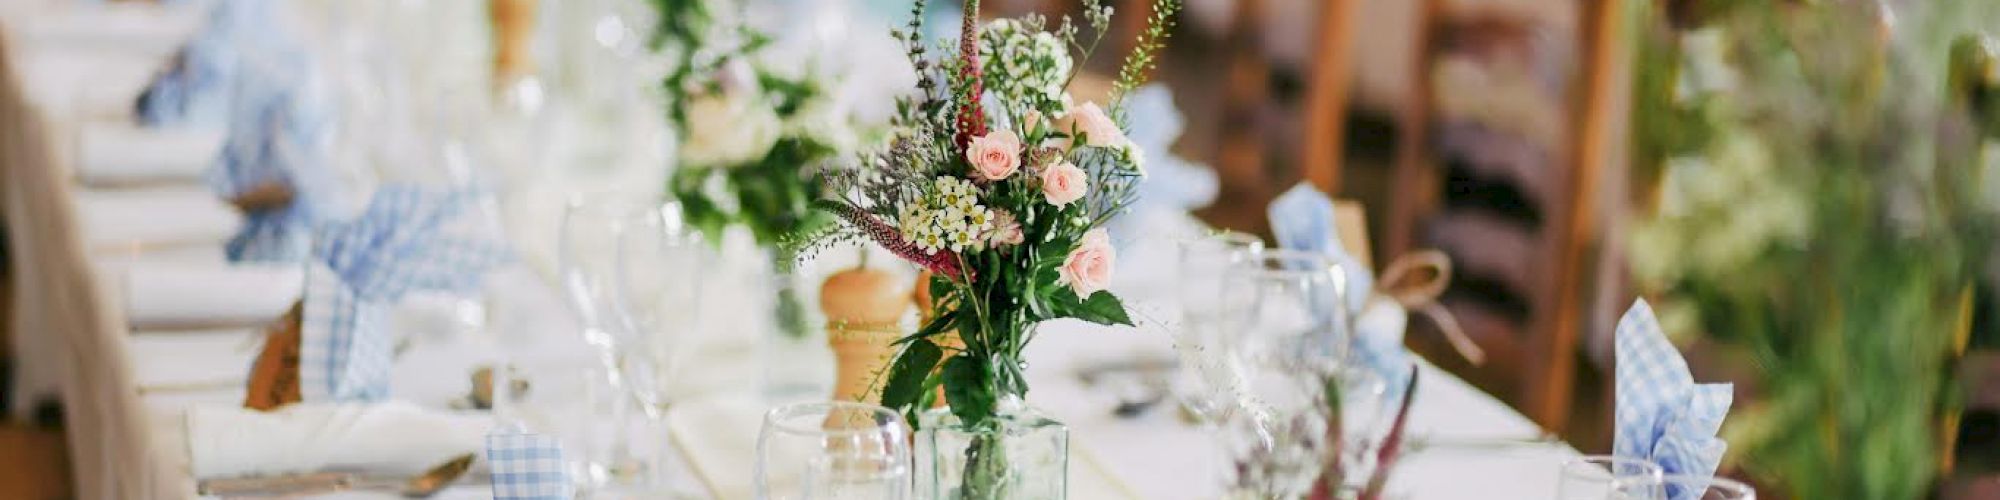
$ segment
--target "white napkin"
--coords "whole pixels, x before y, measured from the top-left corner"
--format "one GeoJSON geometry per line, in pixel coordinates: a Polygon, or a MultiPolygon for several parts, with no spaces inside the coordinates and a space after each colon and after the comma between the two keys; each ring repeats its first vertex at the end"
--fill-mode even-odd
{"type": "Polygon", "coordinates": [[[147,248],[192,245],[220,245],[232,237],[242,222],[242,216],[232,207],[201,186],[124,190],[80,190],[76,192],[75,201],[85,241],[94,252],[116,252],[147,248]]]}
{"type": "Polygon", "coordinates": [[[176,182],[188,184],[200,184],[203,173],[219,158],[226,135],[220,130],[205,130],[194,127],[160,128],[144,128],[124,123],[93,123],[85,125],[79,130],[76,175],[81,182],[94,186],[132,185],[153,182],[176,182]]]}
{"type": "Polygon", "coordinates": [[[294,404],[270,413],[240,408],[198,407],[188,409],[185,419],[189,460],[196,478],[308,472],[335,469],[345,469],[398,474],[416,474],[454,456],[483,451],[485,436],[494,426],[490,414],[425,410],[404,402],[391,402],[368,404],[294,404]]]}
{"type": "Polygon", "coordinates": [[[141,332],[129,337],[127,351],[137,384],[142,393],[233,389],[240,397],[253,361],[262,347],[262,328],[227,329],[157,333],[141,332]]]}
{"type": "Polygon", "coordinates": [[[296,265],[270,264],[205,265],[143,262],[126,267],[123,287],[127,320],[135,330],[231,326],[261,326],[281,316],[300,298],[303,285],[303,271],[296,265]]]}

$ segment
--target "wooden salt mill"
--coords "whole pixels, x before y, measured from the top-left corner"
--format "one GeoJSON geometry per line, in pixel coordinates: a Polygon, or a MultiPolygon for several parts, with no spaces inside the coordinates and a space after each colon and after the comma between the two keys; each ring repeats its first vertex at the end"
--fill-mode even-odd
{"type": "Polygon", "coordinates": [[[530,44],[537,15],[538,0],[489,0],[488,5],[494,40],[493,82],[496,88],[503,91],[519,79],[531,76],[535,70],[530,44]]]}
{"type": "Polygon", "coordinates": [[[867,268],[865,264],[830,275],[822,286],[819,303],[827,319],[826,331],[829,345],[836,356],[837,374],[833,400],[879,403],[881,384],[896,352],[894,342],[905,334],[901,322],[911,305],[909,293],[889,271],[867,268]]]}

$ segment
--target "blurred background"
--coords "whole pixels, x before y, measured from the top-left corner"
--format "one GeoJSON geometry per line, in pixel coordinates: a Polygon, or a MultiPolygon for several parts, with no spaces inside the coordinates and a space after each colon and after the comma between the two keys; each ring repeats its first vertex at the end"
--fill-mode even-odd
{"type": "MultiPolygon", "coordinates": [[[[2000,498],[2000,276],[1995,275],[1992,212],[2000,203],[2000,32],[2000,9],[1983,0],[1187,0],[1157,74],[1186,121],[1170,149],[1192,168],[1213,170],[1213,185],[1196,176],[1187,205],[1212,226],[1269,236],[1268,203],[1300,182],[1332,194],[1365,223],[1365,248],[1375,266],[1421,249],[1440,249],[1452,262],[1452,280],[1437,302],[1485,359],[1468,362],[1434,321],[1412,320],[1408,347],[1512,406],[1580,450],[1607,450],[1611,440],[1611,334],[1619,313],[1637,297],[1653,300],[1702,381],[1735,381],[1737,405],[1723,434],[1732,442],[1724,473],[1754,481],[1773,498],[2000,498]]],[[[412,138],[473,137],[502,168],[534,169],[535,158],[595,154],[614,168],[562,182],[659,185],[644,166],[661,162],[644,126],[614,126],[625,137],[550,124],[642,121],[648,112],[613,82],[647,77],[634,27],[649,22],[645,1],[300,0],[298,9],[335,92],[382,89],[345,105],[355,147],[335,154],[386,155],[412,138]],[[367,119],[409,113],[412,130],[374,130],[367,119]]],[[[48,401],[0,393],[14,420],[0,430],[0,498],[55,498],[69,496],[60,408],[48,401]]],[[[906,1],[748,1],[782,30],[819,30],[827,38],[882,31],[908,14],[906,1]]],[[[4,0],[0,23],[16,53],[27,40],[61,42],[60,1],[4,0]]],[[[987,16],[1078,14],[1067,0],[985,0],[987,16]]],[[[1114,0],[1121,22],[1105,44],[1131,43],[1147,2],[1114,0]]],[[[1098,57],[1088,68],[1108,76],[1120,61],[1098,57]]],[[[93,90],[85,77],[68,98],[84,103],[93,90]]],[[[94,58],[88,47],[69,47],[57,57],[94,58]]],[[[392,169],[380,177],[452,175],[392,169]]],[[[928,15],[955,17],[954,5],[934,5],[928,15]]],[[[1078,82],[1080,96],[1104,80],[1078,82]]],[[[11,277],[0,294],[20,293],[11,277]]]]}

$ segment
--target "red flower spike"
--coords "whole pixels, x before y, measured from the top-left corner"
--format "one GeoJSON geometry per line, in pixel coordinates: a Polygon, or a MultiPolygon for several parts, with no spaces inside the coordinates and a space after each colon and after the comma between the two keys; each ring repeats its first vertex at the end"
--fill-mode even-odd
{"type": "Polygon", "coordinates": [[[979,0],[967,0],[965,4],[961,37],[961,75],[968,87],[964,102],[960,102],[957,124],[958,131],[954,143],[962,156],[972,138],[986,135],[987,129],[980,97],[983,93],[983,88],[978,47],[979,34],[978,23],[979,0]]]}
{"type": "Polygon", "coordinates": [[[862,230],[869,238],[898,256],[918,265],[936,274],[955,279],[961,278],[963,274],[956,253],[946,250],[940,250],[934,253],[928,253],[903,237],[898,230],[873,215],[846,203],[827,203],[823,205],[847,222],[862,230]]]}

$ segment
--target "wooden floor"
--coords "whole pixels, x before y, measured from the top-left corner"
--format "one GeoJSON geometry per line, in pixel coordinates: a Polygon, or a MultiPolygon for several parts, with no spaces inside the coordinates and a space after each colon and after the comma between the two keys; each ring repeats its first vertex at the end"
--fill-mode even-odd
{"type": "Polygon", "coordinates": [[[0,498],[29,500],[38,499],[59,499],[72,498],[64,437],[59,429],[41,429],[11,422],[0,425],[0,498]]]}

